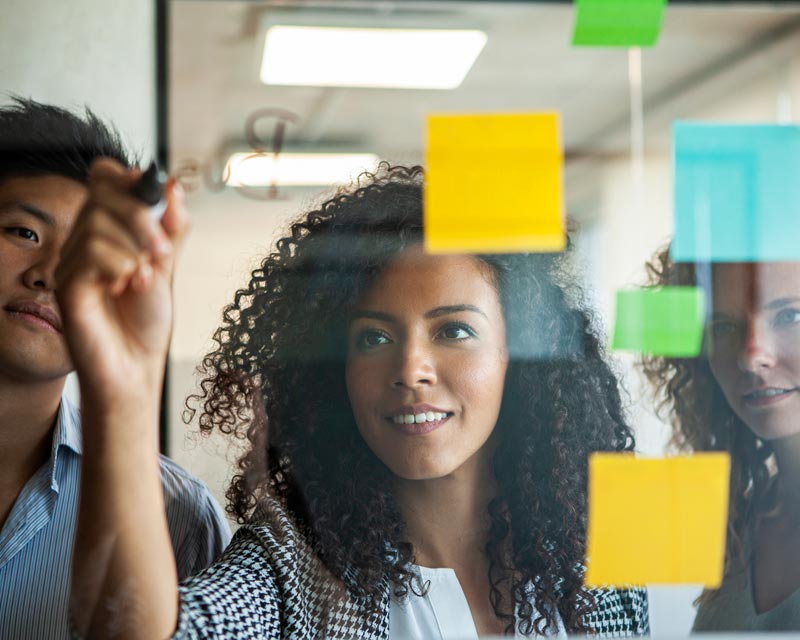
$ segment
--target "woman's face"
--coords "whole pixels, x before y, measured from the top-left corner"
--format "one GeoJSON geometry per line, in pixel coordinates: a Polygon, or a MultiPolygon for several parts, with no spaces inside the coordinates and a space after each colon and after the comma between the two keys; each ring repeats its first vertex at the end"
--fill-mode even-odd
{"type": "Polygon", "coordinates": [[[346,379],[349,397],[358,429],[372,451],[399,477],[410,480],[441,478],[453,473],[482,450],[497,423],[507,366],[505,323],[499,298],[487,266],[472,256],[431,256],[414,246],[394,258],[357,305],[349,329],[346,379]]]}
{"type": "Polygon", "coordinates": [[[711,326],[711,368],[728,402],[735,412],[761,439],[774,440],[800,433],[800,263],[715,264],[713,272],[713,314],[711,326]]]}

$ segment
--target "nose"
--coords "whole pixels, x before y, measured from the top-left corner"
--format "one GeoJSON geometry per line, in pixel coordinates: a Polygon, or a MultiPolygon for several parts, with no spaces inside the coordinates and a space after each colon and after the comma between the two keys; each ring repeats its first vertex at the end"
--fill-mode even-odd
{"type": "Polygon", "coordinates": [[[55,272],[58,262],[59,256],[59,252],[51,248],[41,250],[34,262],[23,274],[24,285],[29,289],[47,291],[52,291],[55,286],[55,272]]]}
{"type": "Polygon", "coordinates": [[[417,340],[408,340],[399,351],[399,360],[392,384],[396,388],[408,388],[412,389],[434,385],[437,381],[436,367],[430,347],[417,340]]]}
{"type": "Polygon", "coordinates": [[[737,360],[739,368],[745,372],[757,372],[772,368],[775,364],[775,357],[773,345],[768,331],[763,322],[753,319],[749,319],[745,324],[743,337],[737,360]]]}

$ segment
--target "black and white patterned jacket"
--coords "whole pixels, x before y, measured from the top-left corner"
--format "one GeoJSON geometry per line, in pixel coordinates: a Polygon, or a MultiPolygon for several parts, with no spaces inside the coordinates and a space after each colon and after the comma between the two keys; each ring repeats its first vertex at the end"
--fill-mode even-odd
{"type": "MultiPolygon", "coordinates": [[[[179,587],[181,600],[178,625],[174,638],[181,640],[209,639],[244,640],[288,638],[302,640],[315,638],[346,639],[387,639],[389,631],[389,587],[385,589],[381,611],[369,614],[365,603],[351,596],[325,568],[287,516],[276,503],[271,503],[263,524],[242,526],[219,561],[179,587]]],[[[596,592],[597,608],[589,618],[590,626],[601,637],[619,637],[649,633],[647,598],[644,589],[604,590],[596,592]]]]}

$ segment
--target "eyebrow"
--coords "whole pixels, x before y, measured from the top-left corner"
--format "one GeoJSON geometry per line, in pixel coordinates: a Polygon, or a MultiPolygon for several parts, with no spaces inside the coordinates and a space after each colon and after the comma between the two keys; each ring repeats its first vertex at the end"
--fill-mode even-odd
{"type": "MultiPolygon", "coordinates": [[[[773,300],[764,306],[762,310],[776,310],[794,303],[800,303],[800,298],[796,297],[784,297],[773,300]]],[[[725,319],[734,319],[734,316],[724,312],[715,311],[712,315],[712,320],[725,319]]]]}
{"type": "MultiPolygon", "coordinates": [[[[477,313],[489,320],[487,314],[477,306],[469,304],[458,304],[454,305],[448,305],[437,307],[424,313],[424,317],[428,319],[435,318],[455,313],[467,311],[477,313]]],[[[369,310],[361,310],[354,312],[351,316],[351,321],[360,318],[366,318],[380,320],[388,322],[397,322],[397,318],[393,315],[382,312],[369,310]]]]}
{"type": "Polygon", "coordinates": [[[776,299],[764,306],[764,309],[769,310],[773,310],[781,308],[790,304],[800,302],[800,298],[794,297],[785,297],[776,299]]]}
{"type": "Polygon", "coordinates": [[[0,206],[0,212],[8,212],[17,209],[21,210],[45,224],[52,227],[56,226],[56,219],[50,214],[35,206],[25,202],[14,202],[0,206]]]}

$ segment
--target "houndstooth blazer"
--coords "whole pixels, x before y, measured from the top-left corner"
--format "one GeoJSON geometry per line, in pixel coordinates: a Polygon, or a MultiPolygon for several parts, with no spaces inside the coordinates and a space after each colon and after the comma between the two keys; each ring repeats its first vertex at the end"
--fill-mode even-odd
{"type": "MultiPolygon", "coordinates": [[[[368,613],[366,601],[353,598],[327,570],[277,503],[270,503],[270,508],[260,514],[263,524],[243,526],[219,561],[181,585],[179,619],[174,638],[180,640],[211,639],[251,640],[287,638],[305,640],[313,638],[387,640],[389,631],[389,587],[384,588],[382,607],[378,613],[368,613]]],[[[647,597],[643,589],[605,590],[595,592],[598,607],[589,618],[589,625],[599,637],[619,637],[649,633],[647,597]]]]}

